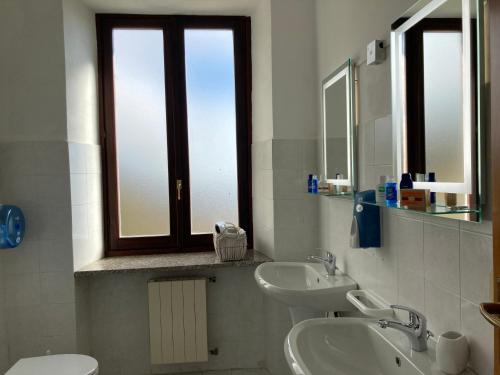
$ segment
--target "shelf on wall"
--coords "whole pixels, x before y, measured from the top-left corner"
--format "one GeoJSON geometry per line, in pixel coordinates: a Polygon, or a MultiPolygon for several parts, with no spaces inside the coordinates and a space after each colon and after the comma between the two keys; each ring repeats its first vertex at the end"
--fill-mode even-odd
{"type": "Polygon", "coordinates": [[[339,198],[353,198],[353,193],[351,192],[342,192],[338,193],[334,192],[320,192],[316,193],[308,193],[308,194],[316,196],[336,197],[339,198]]]}
{"type": "Polygon", "coordinates": [[[441,205],[436,205],[428,206],[425,210],[421,209],[410,208],[399,203],[389,205],[384,202],[383,203],[367,202],[362,202],[365,204],[388,208],[409,211],[417,213],[432,215],[445,215],[468,214],[480,214],[481,212],[480,208],[476,208],[464,206],[455,206],[453,207],[441,205]]]}
{"type": "MultiPolygon", "coordinates": [[[[367,202],[362,202],[365,204],[385,208],[394,209],[411,212],[418,214],[447,217],[454,219],[459,219],[476,222],[481,222],[481,208],[464,206],[456,206],[452,207],[443,205],[436,204],[428,207],[425,210],[421,209],[411,208],[400,204],[400,202],[392,205],[389,205],[384,202],[383,203],[367,202]],[[472,215],[467,217],[460,217],[457,215],[472,215]]],[[[320,196],[354,200],[354,194],[351,192],[343,192],[339,193],[331,192],[324,192],[320,193],[308,193],[309,195],[320,196]]]]}

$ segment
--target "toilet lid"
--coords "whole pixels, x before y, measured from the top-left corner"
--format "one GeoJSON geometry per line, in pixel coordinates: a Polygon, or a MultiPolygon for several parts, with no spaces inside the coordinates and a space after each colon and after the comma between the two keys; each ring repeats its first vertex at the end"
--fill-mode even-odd
{"type": "Polygon", "coordinates": [[[98,368],[98,362],[93,358],[85,355],[69,354],[65,354],[61,355],[52,355],[21,359],[4,375],[52,375],[56,374],[73,375],[95,375],[98,368]]]}

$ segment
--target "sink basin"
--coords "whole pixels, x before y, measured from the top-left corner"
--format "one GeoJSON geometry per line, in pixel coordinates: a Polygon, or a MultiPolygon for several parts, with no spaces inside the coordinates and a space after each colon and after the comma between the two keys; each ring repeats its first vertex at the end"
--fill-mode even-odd
{"type": "Polygon", "coordinates": [[[324,312],[335,311],[353,311],[353,306],[346,300],[346,292],[357,288],[356,282],[338,271],[336,275],[328,275],[323,264],[295,262],[271,262],[259,265],[255,272],[255,278],[259,286],[265,294],[289,306],[293,324],[306,319],[324,316],[324,312]]]}
{"type": "Polygon", "coordinates": [[[401,332],[393,330],[382,330],[376,324],[374,319],[354,318],[323,318],[304,321],[294,326],[289,333],[285,342],[285,354],[288,362],[294,374],[299,375],[431,375],[444,374],[436,368],[434,350],[432,346],[425,352],[412,352],[408,340],[401,332]]]}

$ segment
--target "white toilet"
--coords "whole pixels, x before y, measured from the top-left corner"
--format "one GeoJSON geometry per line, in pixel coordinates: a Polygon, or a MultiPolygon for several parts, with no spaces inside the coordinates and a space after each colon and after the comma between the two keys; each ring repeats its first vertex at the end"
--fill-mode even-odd
{"type": "Polygon", "coordinates": [[[85,355],[71,354],[63,354],[61,355],[50,355],[38,357],[20,359],[5,375],[54,375],[58,374],[65,375],[98,375],[98,362],[93,358],[85,355]]]}

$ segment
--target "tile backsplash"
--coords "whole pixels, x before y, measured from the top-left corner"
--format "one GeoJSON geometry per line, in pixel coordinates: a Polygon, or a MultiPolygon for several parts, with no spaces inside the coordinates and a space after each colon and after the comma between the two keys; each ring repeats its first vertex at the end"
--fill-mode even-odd
{"type": "MultiPolygon", "coordinates": [[[[478,304],[490,300],[490,283],[492,268],[492,234],[484,234],[484,227],[489,224],[478,225],[477,231],[471,231],[469,226],[449,219],[434,219],[388,209],[382,211],[383,245],[380,249],[351,249],[349,245],[349,229],[351,221],[352,203],[336,199],[322,198],[321,208],[324,228],[337,228],[328,236],[322,236],[322,247],[333,251],[338,256],[338,266],[354,278],[358,283],[360,288],[373,290],[388,302],[410,306],[424,313],[428,319],[428,327],[436,336],[448,330],[454,330],[467,334],[471,347],[471,368],[479,374],[490,375],[493,371],[493,328],[480,316],[478,304]]],[[[406,314],[402,314],[401,319],[407,319],[406,314]]]]}

